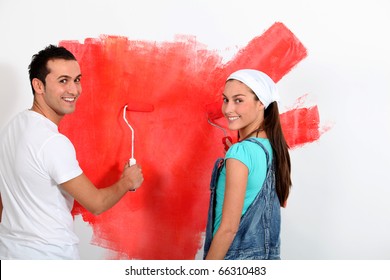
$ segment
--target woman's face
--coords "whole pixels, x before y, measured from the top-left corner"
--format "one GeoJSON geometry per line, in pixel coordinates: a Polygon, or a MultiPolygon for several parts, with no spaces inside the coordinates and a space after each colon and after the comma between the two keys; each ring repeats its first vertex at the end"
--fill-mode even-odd
{"type": "Polygon", "coordinates": [[[223,94],[223,100],[222,111],[228,122],[228,126],[230,130],[238,130],[240,134],[241,138],[245,138],[251,132],[259,128],[264,118],[264,105],[260,101],[255,99],[255,96],[251,89],[241,82],[236,80],[230,80],[226,82],[223,94]]]}

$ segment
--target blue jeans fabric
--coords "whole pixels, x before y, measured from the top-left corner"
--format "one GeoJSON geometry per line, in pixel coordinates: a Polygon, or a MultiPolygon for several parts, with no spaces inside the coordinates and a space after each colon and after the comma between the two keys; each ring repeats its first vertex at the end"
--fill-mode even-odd
{"type": "MultiPolygon", "coordinates": [[[[275,184],[275,175],[274,164],[269,161],[269,154],[265,147],[259,142],[251,138],[244,141],[250,141],[259,145],[263,148],[268,162],[267,175],[261,190],[247,210],[241,218],[239,228],[233,241],[225,257],[226,260],[241,259],[253,260],[258,259],[280,259],[280,235],[281,217],[279,200],[276,193],[275,184]]],[[[215,190],[217,183],[219,174],[224,164],[224,158],[218,158],[213,169],[210,185],[210,204],[208,214],[208,218],[206,230],[206,235],[204,247],[204,258],[206,257],[210,247],[213,236],[214,215],[215,203],[215,190]]]]}

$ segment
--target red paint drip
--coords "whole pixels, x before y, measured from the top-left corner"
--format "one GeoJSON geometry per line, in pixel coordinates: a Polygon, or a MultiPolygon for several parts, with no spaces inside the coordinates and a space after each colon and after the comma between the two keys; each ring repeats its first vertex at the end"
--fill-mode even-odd
{"type": "MultiPolygon", "coordinates": [[[[227,64],[222,66],[222,58],[215,52],[208,50],[192,37],[182,37],[180,41],[159,43],[129,40],[125,37],[103,36],[98,39],[86,39],[83,44],[71,40],[59,43],[72,51],[79,60],[83,75],[83,92],[78,102],[76,112],[64,118],[59,129],[68,136],[75,145],[81,167],[94,184],[99,187],[111,185],[119,178],[123,165],[130,158],[131,144],[131,133],[122,118],[123,106],[132,102],[144,102],[154,106],[154,112],[128,112],[127,117],[135,132],[135,157],[142,166],[145,179],[143,186],[136,192],[128,194],[113,208],[98,216],[93,216],[76,203],[73,214],[82,214],[84,220],[92,225],[94,234],[93,243],[119,253],[113,258],[146,259],[193,259],[202,245],[202,234],[206,227],[211,169],[216,158],[222,155],[223,148],[219,141],[224,134],[208,124],[205,105],[220,100],[224,81],[229,73],[239,68],[256,68],[268,73],[277,81],[307,55],[306,50],[296,37],[281,23],[276,23],[262,35],[254,39],[227,64]]],[[[290,121],[290,115],[285,115],[283,126],[291,146],[316,139],[312,130],[309,137],[302,132],[298,138],[291,137],[299,128],[306,129],[299,121],[290,121]]],[[[310,110],[305,113],[294,111],[290,114],[297,120],[313,117],[310,110]]]]}

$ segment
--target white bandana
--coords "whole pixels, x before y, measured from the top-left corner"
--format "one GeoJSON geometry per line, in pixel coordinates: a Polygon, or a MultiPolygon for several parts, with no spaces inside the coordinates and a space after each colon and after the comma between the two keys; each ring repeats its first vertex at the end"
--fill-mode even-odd
{"type": "Polygon", "coordinates": [[[262,72],[257,70],[249,69],[243,69],[235,72],[230,75],[227,79],[227,81],[232,79],[237,80],[242,82],[250,88],[256,95],[266,108],[273,102],[279,100],[279,96],[277,88],[274,82],[269,76],[262,72]]]}

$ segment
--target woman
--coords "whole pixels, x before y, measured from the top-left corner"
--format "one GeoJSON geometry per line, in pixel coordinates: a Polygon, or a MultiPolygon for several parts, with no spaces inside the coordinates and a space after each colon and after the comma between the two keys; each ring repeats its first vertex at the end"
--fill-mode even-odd
{"type": "Polygon", "coordinates": [[[278,97],[276,85],[267,75],[260,71],[249,69],[244,69],[235,72],[228,77],[224,90],[222,111],[228,121],[229,129],[238,131],[238,142],[230,147],[226,154],[225,159],[219,159],[214,168],[211,183],[211,192],[210,205],[204,252],[205,259],[280,259],[280,206],[285,207],[291,185],[290,173],[291,169],[288,148],[281,127],[277,103],[278,97]]]}

